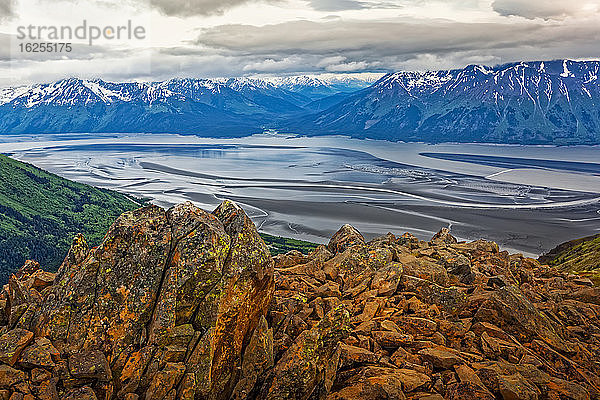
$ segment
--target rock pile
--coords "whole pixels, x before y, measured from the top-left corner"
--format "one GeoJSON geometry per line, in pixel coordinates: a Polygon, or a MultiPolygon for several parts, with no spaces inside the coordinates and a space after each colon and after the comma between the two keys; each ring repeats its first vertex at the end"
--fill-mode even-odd
{"type": "Polygon", "coordinates": [[[332,359],[337,369],[323,364],[322,382],[330,390],[326,395],[316,397],[331,400],[370,399],[490,399],[519,400],[548,399],[600,399],[600,289],[592,286],[592,282],[542,265],[535,260],[499,251],[497,244],[480,240],[470,243],[459,243],[444,228],[427,243],[407,234],[397,237],[391,234],[366,242],[358,231],[346,224],[331,240],[327,247],[321,246],[308,256],[293,252],[276,258],[275,280],[277,289],[270,313],[274,334],[275,359],[297,347],[298,338],[318,324],[329,311],[342,306],[350,315],[349,333],[343,338],[332,359]]]}
{"type": "Polygon", "coordinates": [[[154,206],[121,215],[98,248],[89,249],[81,236],[77,238],[56,276],[40,269],[35,262],[27,262],[0,294],[0,400],[41,399],[287,399],[371,399],[511,399],[600,399],[600,290],[588,280],[560,272],[522,256],[500,252],[495,242],[458,243],[445,228],[426,243],[408,234],[396,237],[392,233],[368,242],[349,224],[336,233],[327,246],[320,246],[309,255],[293,252],[272,258],[248,217],[233,203],[227,201],[210,214],[187,203],[166,211],[154,206]]]}

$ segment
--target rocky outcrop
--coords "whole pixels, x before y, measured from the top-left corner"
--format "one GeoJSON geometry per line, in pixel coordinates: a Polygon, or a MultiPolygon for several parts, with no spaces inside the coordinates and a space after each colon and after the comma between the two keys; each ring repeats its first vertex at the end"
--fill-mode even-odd
{"type": "Polygon", "coordinates": [[[188,203],[165,210],[154,206],[123,214],[111,227],[100,247],[90,249],[78,235],[57,275],[42,271],[37,263],[29,262],[11,278],[0,295],[0,399],[208,399],[310,400],[381,399],[600,399],[600,290],[586,281],[519,255],[510,255],[489,241],[459,242],[445,229],[426,242],[407,234],[398,237],[389,234],[367,242],[355,228],[345,225],[327,244],[306,255],[295,251],[272,258],[251,221],[237,205],[227,201],[210,214],[188,203]]]}
{"type": "Polygon", "coordinates": [[[124,214],[114,223],[99,248],[89,249],[81,236],[76,238],[70,251],[54,280],[30,263],[12,278],[2,294],[5,323],[0,332],[0,360],[5,364],[3,389],[41,398],[195,399],[228,399],[240,379],[246,350],[266,314],[273,295],[273,262],[268,250],[249,218],[234,203],[226,202],[211,214],[186,203],[167,210],[152,206],[124,214]]]}
{"type": "MultiPolygon", "coordinates": [[[[495,243],[483,241],[460,243],[443,229],[427,243],[407,234],[398,237],[389,234],[366,243],[354,228],[345,225],[330,243],[303,257],[291,254],[276,257],[275,279],[277,291],[269,314],[274,332],[274,350],[277,359],[297,348],[298,339],[318,325],[323,317],[332,310],[342,307],[350,314],[350,334],[343,339],[333,383],[327,395],[317,394],[312,397],[332,400],[367,399],[502,399],[509,400],[544,399],[600,399],[600,324],[599,289],[573,275],[569,275],[522,256],[500,251],[495,243]]],[[[287,395],[291,398],[309,398],[305,396],[287,395]]]]}

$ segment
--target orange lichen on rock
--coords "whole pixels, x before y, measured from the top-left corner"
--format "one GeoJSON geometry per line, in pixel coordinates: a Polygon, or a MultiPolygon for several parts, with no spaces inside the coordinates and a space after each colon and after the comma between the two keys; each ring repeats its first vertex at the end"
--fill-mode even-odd
{"type": "Polygon", "coordinates": [[[226,201],[211,214],[188,203],[166,210],[152,206],[123,214],[112,226],[101,245],[90,250],[82,236],[77,236],[57,275],[43,271],[38,264],[29,260],[9,281],[0,294],[0,399],[64,399],[317,400],[381,400],[500,399],[527,400],[600,399],[600,290],[587,280],[557,271],[534,260],[500,251],[496,243],[479,240],[471,243],[459,242],[444,228],[427,243],[409,234],[398,236],[390,234],[368,241],[352,226],[344,225],[327,246],[319,246],[310,255],[293,252],[273,258],[248,217],[235,203],[226,201]]]}

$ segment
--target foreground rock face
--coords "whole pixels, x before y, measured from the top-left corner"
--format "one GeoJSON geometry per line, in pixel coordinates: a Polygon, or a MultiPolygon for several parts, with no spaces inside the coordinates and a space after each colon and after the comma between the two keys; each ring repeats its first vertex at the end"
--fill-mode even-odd
{"type": "Polygon", "coordinates": [[[273,260],[248,217],[234,204],[227,201],[211,214],[186,203],[166,211],[152,206],[120,216],[99,247],[91,250],[79,236],[56,276],[43,271],[32,261],[13,276],[0,295],[0,399],[331,399],[600,399],[600,291],[589,282],[539,264],[534,260],[500,251],[494,242],[460,243],[445,229],[425,243],[408,234],[398,237],[389,234],[368,242],[352,226],[345,225],[326,246],[321,246],[308,256],[294,251],[273,260]]]}
{"type": "Polygon", "coordinates": [[[123,214],[111,228],[100,247],[89,250],[82,237],[76,238],[69,254],[53,280],[30,263],[11,279],[2,296],[4,325],[0,333],[0,359],[5,365],[0,374],[1,399],[10,392],[45,399],[71,398],[228,399],[238,381],[245,348],[267,311],[273,295],[273,260],[249,218],[234,203],[226,202],[211,214],[187,203],[166,211],[154,206],[123,214]]]}

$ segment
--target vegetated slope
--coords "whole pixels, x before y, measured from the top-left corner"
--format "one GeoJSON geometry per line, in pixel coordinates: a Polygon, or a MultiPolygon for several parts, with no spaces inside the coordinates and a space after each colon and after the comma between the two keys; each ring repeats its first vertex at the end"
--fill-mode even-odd
{"type": "Polygon", "coordinates": [[[126,211],[138,208],[140,204],[117,192],[96,188],[67,180],[28,164],[0,155],[0,282],[6,282],[9,275],[22,265],[26,259],[40,260],[49,270],[55,270],[63,260],[75,235],[83,232],[93,246],[99,244],[107,229],[119,215],[126,211]]]}
{"type": "Polygon", "coordinates": [[[289,122],[289,130],[315,135],[341,134],[361,138],[383,139],[397,141],[515,143],[522,144],[600,144],[600,61],[579,62],[567,60],[546,62],[526,62],[490,67],[472,65],[460,70],[418,72],[400,72],[387,75],[370,87],[356,93],[320,113],[289,122]]]}
{"type": "MultiPolygon", "coordinates": [[[[9,275],[17,270],[28,259],[38,260],[49,270],[55,270],[63,260],[75,235],[82,232],[91,245],[99,244],[105,232],[118,216],[126,211],[138,208],[140,203],[118,192],[97,188],[68,180],[42,170],[34,166],[0,155],[0,282],[6,282],[9,275]]],[[[261,234],[273,255],[284,253],[293,250],[308,252],[315,248],[316,244],[298,240],[265,234],[261,234]]]]}
{"type": "Polygon", "coordinates": [[[298,251],[306,254],[314,250],[318,245],[314,243],[290,238],[275,236],[264,233],[260,233],[261,238],[265,241],[272,255],[284,254],[291,251],[298,251]]]}
{"type": "Polygon", "coordinates": [[[556,267],[564,271],[575,272],[585,276],[588,276],[598,284],[600,284],[600,234],[596,235],[567,242],[558,246],[539,258],[540,261],[556,267]]]}

